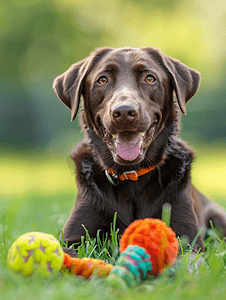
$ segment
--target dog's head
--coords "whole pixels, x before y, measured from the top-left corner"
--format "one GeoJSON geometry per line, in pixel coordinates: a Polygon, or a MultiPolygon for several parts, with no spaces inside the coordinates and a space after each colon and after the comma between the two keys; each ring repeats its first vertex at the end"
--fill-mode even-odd
{"type": "Polygon", "coordinates": [[[174,91],[181,111],[186,115],[186,102],[194,95],[198,88],[200,79],[199,73],[176,60],[166,56],[157,49],[149,47],[136,49],[127,47],[122,49],[105,48],[97,49],[87,58],[73,65],[63,74],[56,78],[53,85],[56,93],[63,103],[71,109],[71,120],[74,120],[77,114],[81,97],[83,103],[82,118],[86,127],[97,135],[101,141],[107,144],[107,149],[116,164],[123,165],[135,165],[141,162],[154,143],[153,140],[158,138],[163,129],[173,124],[175,117],[174,91]]]}

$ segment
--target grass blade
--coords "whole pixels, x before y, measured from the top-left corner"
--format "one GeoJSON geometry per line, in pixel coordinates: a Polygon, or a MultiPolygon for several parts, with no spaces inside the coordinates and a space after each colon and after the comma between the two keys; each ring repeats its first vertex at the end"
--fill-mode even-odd
{"type": "Polygon", "coordinates": [[[170,227],[171,209],[171,204],[169,203],[165,203],[162,208],[162,221],[163,221],[168,225],[166,226],[170,227]]]}

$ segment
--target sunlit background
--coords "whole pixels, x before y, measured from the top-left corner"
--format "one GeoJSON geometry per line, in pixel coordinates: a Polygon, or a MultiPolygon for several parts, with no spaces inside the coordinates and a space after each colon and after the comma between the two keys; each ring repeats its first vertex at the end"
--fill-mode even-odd
{"type": "Polygon", "coordinates": [[[70,151],[82,136],[78,121],[70,122],[70,112],[58,99],[52,89],[53,79],[64,71],[73,63],[88,56],[95,48],[104,46],[117,47],[130,46],[134,47],[151,46],[158,47],[166,54],[181,60],[185,64],[201,72],[202,76],[201,85],[198,92],[187,106],[188,115],[182,118],[181,137],[196,149],[196,161],[193,166],[192,180],[196,187],[219,203],[226,207],[226,134],[226,0],[173,0],[169,1],[163,0],[43,0],[0,0],[0,156],[0,237],[15,236],[26,231],[34,229],[57,234],[72,208],[76,192],[73,173],[68,165],[67,161],[70,151]]]}

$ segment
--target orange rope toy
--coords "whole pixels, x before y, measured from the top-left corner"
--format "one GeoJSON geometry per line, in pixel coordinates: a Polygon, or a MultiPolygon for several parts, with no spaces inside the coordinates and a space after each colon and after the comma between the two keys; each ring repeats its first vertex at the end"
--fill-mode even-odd
{"type": "Polygon", "coordinates": [[[82,276],[88,278],[94,273],[101,277],[106,277],[110,274],[108,281],[117,281],[119,277],[123,278],[128,286],[132,287],[133,286],[152,275],[156,276],[162,272],[166,266],[170,266],[175,262],[178,252],[178,242],[175,234],[170,227],[167,227],[166,223],[158,219],[147,219],[134,221],[125,231],[122,236],[120,244],[120,250],[121,254],[114,267],[110,264],[106,264],[104,261],[90,258],[71,258],[68,254],[64,254],[64,262],[62,268],[63,273],[68,270],[73,274],[82,276]]]}
{"type": "Polygon", "coordinates": [[[76,258],[72,257],[66,253],[64,253],[64,261],[61,270],[61,272],[66,273],[70,272],[71,274],[81,276],[85,278],[89,278],[91,275],[95,274],[99,276],[100,277],[104,277],[108,276],[110,271],[113,267],[113,265],[109,264],[102,260],[90,258],[76,258]]]}

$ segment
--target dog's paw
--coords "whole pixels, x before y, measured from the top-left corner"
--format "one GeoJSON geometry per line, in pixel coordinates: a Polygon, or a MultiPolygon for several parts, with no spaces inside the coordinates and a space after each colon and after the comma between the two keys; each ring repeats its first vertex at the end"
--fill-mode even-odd
{"type": "Polygon", "coordinates": [[[72,257],[78,258],[76,257],[78,257],[78,254],[74,249],[70,248],[62,248],[63,251],[68,254],[72,257]]]}

